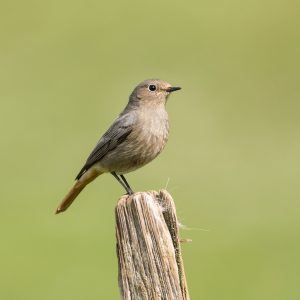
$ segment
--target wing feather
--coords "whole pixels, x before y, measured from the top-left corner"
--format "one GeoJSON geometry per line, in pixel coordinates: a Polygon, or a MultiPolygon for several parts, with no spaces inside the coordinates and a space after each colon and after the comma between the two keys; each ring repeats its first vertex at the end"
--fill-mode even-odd
{"type": "Polygon", "coordinates": [[[131,132],[136,120],[136,117],[134,113],[127,113],[119,116],[112,125],[101,138],[87,159],[85,164],[76,177],[76,180],[80,179],[81,176],[93,165],[97,162],[101,160],[105,155],[123,143],[131,132]]]}

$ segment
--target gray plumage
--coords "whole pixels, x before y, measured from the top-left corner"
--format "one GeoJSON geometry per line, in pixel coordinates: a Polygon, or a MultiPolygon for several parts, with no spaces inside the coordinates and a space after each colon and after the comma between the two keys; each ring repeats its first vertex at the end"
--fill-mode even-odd
{"type": "Polygon", "coordinates": [[[75,179],[77,180],[93,165],[97,162],[101,160],[105,155],[114,150],[123,143],[131,132],[135,123],[136,115],[128,113],[119,116],[112,125],[101,138],[87,159],[85,164],[75,179]]]}
{"type": "Polygon", "coordinates": [[[163,149],[168,139],[169,129],[168,115],[165,107],[167,99],[170,93],[181,88],[173,87],[168,83],[162,80],[153,80],[145,80],[136,87],[130,96],[127,106],[101,138],[89,156],[86,162],[76,178],[77,182],[63,200],[56,212],[58,213],[67,209],[84,187],[99,175],[108,172],[112,173],[129,194],[133,192],[123,175],[145,165],[155,158],[163,149]],[[123,179],[121,181],[118,175],[123,179]]]}

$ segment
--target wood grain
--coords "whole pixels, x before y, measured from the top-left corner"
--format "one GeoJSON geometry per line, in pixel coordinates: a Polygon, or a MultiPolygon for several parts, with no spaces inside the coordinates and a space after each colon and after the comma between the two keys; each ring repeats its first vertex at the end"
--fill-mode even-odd
{"type": "Polygon", "coordinates": [[[116,207],[116,227],[117,249],[119,268],[119,286],[122,300],[145,300],[151,299],[157,300],[161,299],[170,300],[188,300],[189,298],[181,253],[178,224],[174,202],[170,194],[164,190],[157,192],[153,191],[136,193],[130,196],[126,195],[120,198],[116,207]]]}

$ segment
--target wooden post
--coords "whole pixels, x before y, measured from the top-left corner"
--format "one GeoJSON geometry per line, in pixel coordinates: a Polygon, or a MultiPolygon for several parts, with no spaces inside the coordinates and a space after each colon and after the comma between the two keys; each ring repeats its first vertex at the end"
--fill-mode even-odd
{"type": "Polygon", "coordinates": [[[181,253],[180,245],[178,224],[174,202],[170,194],[165,189],[159,192],[153,191],[136,193],[130,196],[126,195],[120,198],[116,207],[116,228],[117,250],[119,269],[119,286],[122,300],[189,300],[189,297],[181,253]]]}

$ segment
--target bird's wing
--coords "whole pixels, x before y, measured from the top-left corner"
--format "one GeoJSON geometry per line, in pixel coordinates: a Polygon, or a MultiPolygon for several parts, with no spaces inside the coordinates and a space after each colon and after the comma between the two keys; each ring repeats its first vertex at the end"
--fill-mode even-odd
{"type": "Polygon", "coordinates": [[[134,124],[136,120],[136,117],[134,113],[129,114],[127,113],[119,116],[112,125],[101,138],[89,156],[85,164],[79,173],[76,177],[76,181],[94,164],[98,161],[102,159],[107,153],[114,149],[126,140],[126,139],[131,132],[134,124]]]}

